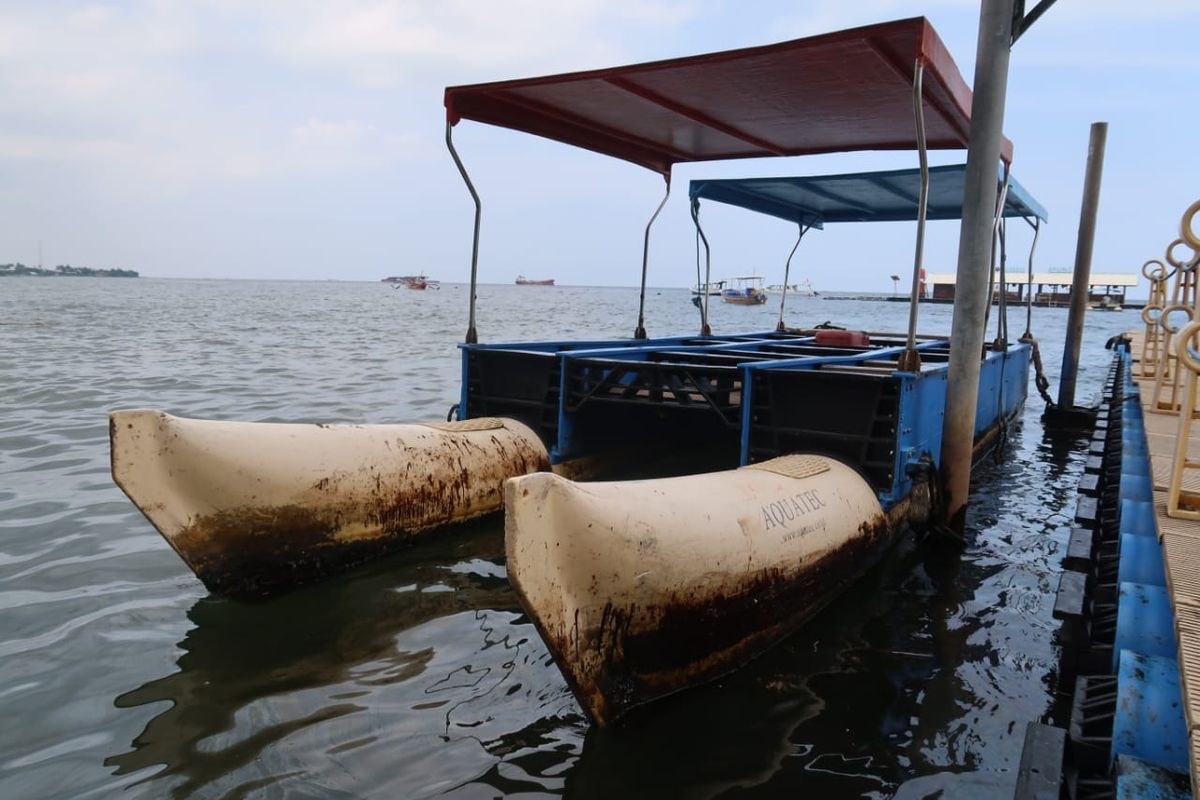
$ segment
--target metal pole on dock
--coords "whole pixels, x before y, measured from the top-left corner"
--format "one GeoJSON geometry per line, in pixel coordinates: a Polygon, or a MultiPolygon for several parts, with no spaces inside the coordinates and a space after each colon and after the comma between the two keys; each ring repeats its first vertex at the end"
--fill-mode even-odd
{"type": "Polygon", "coordinates": [[[1069,411],[1074,407],[1076,383],[1083,327],[1086,313],[1090,275],[1107,132],[1107,122],[1096,122],[1091,125],[1083,195],[1066,335],[1061,372],[1058,406],[1062,411],[1069,411]]]}
{"type": "Polygon", "coordinates": [[[948,500],[948,524],[960,537],[964,533],[973,451],[975,417],[984,334],[984,313],[990,302],[992,232],[997,194],[997,170],[1003,142],[1002,131],[1012,32],[1014,0],[983,0],[981,7],[968,152],[958,259],[942,449],[941,467],[948,500]]]}

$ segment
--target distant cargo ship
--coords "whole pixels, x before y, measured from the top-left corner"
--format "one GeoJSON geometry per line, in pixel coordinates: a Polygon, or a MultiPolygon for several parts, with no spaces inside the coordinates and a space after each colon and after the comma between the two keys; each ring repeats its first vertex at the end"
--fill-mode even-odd
{"type": "Polygon", "coordinates": [[[515,281],[516,285],[529,285],[552,286],[555,284],[555,279],[529,279],[522,275],[518,275],[515,281]]]}

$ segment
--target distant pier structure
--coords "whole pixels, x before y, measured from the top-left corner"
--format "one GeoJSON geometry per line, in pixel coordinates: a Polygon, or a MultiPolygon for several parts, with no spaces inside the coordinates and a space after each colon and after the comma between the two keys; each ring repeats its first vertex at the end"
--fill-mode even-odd
{"type": "MultiPolygon", "coordinates": [[[[1033,306],[1065,307],[1069,306],[1072,277],[1071,272],[1033,272],[1031,281],[1028,273],[1017,273],[1014,269],[1014,274],[1005,275],[1005,289],[1008,302],[1025,304],[1029,292],[1033,291],[1033,306]]],[[[1135,273],[1091,273],[1088,291],[1088,305],[1095,307],[1106,307],[1141,308],[1144,303],[1126,301],[1126,290],[1138,284],[1139,276],[1135,273]]],[[[954,299],[956,277],[955,273],[926,273],[927,293],[922,299],[928,302],[939,302],[952,303],[954,299]]],[[[993,300],[998,300],[999,288],[993,291],[993,300]]]]}

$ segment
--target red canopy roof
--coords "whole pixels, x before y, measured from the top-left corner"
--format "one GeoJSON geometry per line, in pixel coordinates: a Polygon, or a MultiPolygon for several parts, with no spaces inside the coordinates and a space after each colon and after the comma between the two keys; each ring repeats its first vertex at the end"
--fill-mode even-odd
{"type": "MultiPolygon", "coordinates": [[[[911,87],[917,60],[924,64],[923,90],[927,144],[930,149],[962,149],[968,145],[971,93],[938,35],[925,18],[913,18],[758,47],[593,71],[448,88],[444,96],[449,124],[469,119],[531,133],[623,159],[665,174],[678,162],[865,150],[916,149],[911,87]]],[[[1005,139],[1002,158],[1011,161],[1012,145],[1005,139]]]]}

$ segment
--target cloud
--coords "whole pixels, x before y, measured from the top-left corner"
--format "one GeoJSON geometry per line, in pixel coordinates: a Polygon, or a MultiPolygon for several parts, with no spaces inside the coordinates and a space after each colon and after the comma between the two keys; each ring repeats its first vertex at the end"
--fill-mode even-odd
{"type": "Polygon", "coordinates": [[[0,160],[70,160],[109,177],[119,173],[122,187],[154,185],[160,192],[185,192],[198,183],[224,179],[250,180],[280,175],[381,168],[441,145],[411,131],[438,127],[437,96],[429,87],[517,71],[595,66],[618,61],[630,29],[647,31],[681,22],[690,13],[682,3],[611,4],[605,0],[517,0],[500,6],[466,0],[432,3],[409,0],[207,0],[185,4],[155,0],[136,0],[123,6],[93,3],[0,8],[0,95],[6,98],[0,160]]]}
{"type": "Polygon", "coordinates": [[[480,70],[491,76],[506,69],[564,69],[608,63],[622,58],[619,30],[628,35],[631,28],[651,32],[663,26],[675,27],[692,14],[688,4],[667,2],[613,3],[606,0],[511,0],[502,4],[481,3],[476,0],[445,0],[435,3],[412,0],[266,0],[252,4],[225,2],[217,3],[251,32],[254,45],[270,56],[293,65],[325,73],[346,75],[361,85],[375,88],[400,86],[434,68],[468,72],[480,70]]]}
{"type": "Polygon", "coordinates": [[[780,16],[771,27],[779,38],[796,38],[885,21],[929,14],[933,10],[938,8],[961,9],[978,8],[978,0],[927,0],[916,10],[912,0],[862,0],[849,4],[841,0],[816,0],[805,4],[800,11],[780,16]]]}

